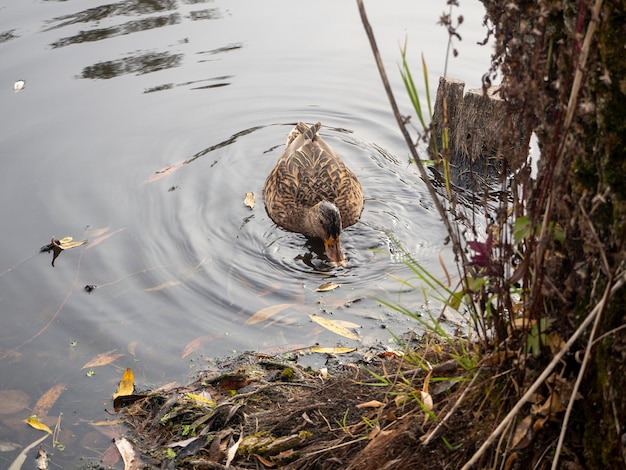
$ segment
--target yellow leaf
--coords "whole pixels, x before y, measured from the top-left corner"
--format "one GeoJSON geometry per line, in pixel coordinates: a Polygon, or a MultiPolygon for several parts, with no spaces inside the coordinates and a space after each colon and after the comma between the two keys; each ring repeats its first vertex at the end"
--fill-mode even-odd
{"type": "Polygon", "coordinates": [[[73,242],[71,237],[67,237],[63,239],[61,239],[59,245],[62,250],[73,248],[84,244],[88,242],[88,240],[86,239],[81,241],[73,242]]]}
{"type": "Polygon", "coordinates": [[[253,192],[247,192],[244,199],[244,206],[245,204],[247,208],[253,209],[255,205],[255,197],[253,192]]]}
{"type": "Polygon", "coordinates": [[[36,416],[33,415],[28,418],[25,422],[35,429],[47,432],[47,433],[52,434],[52,432],[48,426],[38,420],[36,416]]]}
{"type": "Polygon", "coordinates": [[[187,393],[186,396],[198,402],[212,406],[213,406],[217,405],[215,401],[207,397],[197,394],[191,393],[187,393]]]}
{"type": "Polygon", "coordinates": [[[118,387],[117,391],[114,393],[113,398],[120,396],[132,395],[134,392],[134,375],[133,371],[129,368],[127,368],[124,373],[118,387]]]}
{"type": "Polygon", "coordinates": [[[266,321],[274,315],[292,306],[294,304],[279,304],[271,306],[262,309],[258,311],[251,317],[245,321],[244,325],[252,325],[258,323],[262,321],[266,321]]]}
{"type": "Polygon", "coordinates": [[[49,411],[57,400],[61,394],[66,388],[64,384],[57,384],[44,393],[39,399],[35,405],[33,409],[33,415],[40,416],[47,416],[49,411]]]}
{"type": "Polygon", "coordinates": [[[359,340],[359,337],[354,333],[348,329],[334,321],[314,314],[308,316],[312,319],[311,320],[317,323],[321,326],[336,334],[343,336],[347,338],[355,340],[359,340]]]}
{"type": "Polygon", "coordinates": [[[116,350],[112,350],[108,352],[101,354],[95,358],[85,364],[81,369],[90,368],[107,365],[111,363],[125,354],[111,354],[116,350]]]}
{"type": "Polygon", "coordinates": [[[329,282],[319,286],[316,290],[318,292],[325,292],[334,290],[339,287],[341,285],[333,282],[329,282]]]}
{"type": "Polygon", "coordinates": [[[310,347],[310,351],[315,353],[328,354],[332,355],[335,354],[343,354],[353,352],[357,350],[357,348],[335,347],[310,347]]]}

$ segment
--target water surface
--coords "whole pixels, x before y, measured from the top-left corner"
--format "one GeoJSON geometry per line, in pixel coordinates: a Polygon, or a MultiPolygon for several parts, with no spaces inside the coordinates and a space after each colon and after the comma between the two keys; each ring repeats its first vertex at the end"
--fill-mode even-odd
{"type": "MultiPolygon", "coordinates": [[[[104,411],[125,367],[132,367],[139,388],[150,388],[175,380],[183,382],[214,359],[246,350],[287,351],[315,344],[357,346],[356,342],[324,330],[310,321],[310,313],[353,322],[363,344],[389,341],[388,329],[400,333],[416,325],[376,302],[376,297],[424,310],[421,289],[408,290],[396,280],[411,277],[392,241],[397,240],[412,256],[434,272],[441,273],[438,258],[451,259],[444,245],[445,234],[395,125],[354,2],[325,0],[314,3],[279,1],[126,0],[120,1],[0,1],[0,100],[2,104],[0,206],[0,389],[22,391],[30,397],[29,409],[0,417],[0,439],[26,446],[41,435],[23,423],[40,395],[59,383],[67,387],[48,415],[63,415],[61,440],[66,450],[54,452],[53,463],[69,469],[77,454],[97,458],[111,443],[101,430],[84,423],[111,418],[104,411]],[[283,149],[288,132],[298,120],[323,123],[322,135],[362,181],[366,202],[361,222],[347,229],[341,239],[348,261],[346,269],[328,266],[317,244],[276,227],[265,213],[261,197],[264,179],[283,149]],[[50,255],[36,252],[54,236],[90,242],[62,253],[52,268],[50,255]],[[291,305],[262,323],[246,324],[257,311],[280,304],[291,305]],[[102,353],[124,354],[110,365],[83,369],[83,365],[102,353]],[[314,289],[331,280],[342,287],[322,294],[314,289]],[[242,204],[245,193],[257,195],[253,210],[242,204]],[[27,83],[18,94],[11,87],[20,78],[27,83]],[[90,294],[84,286],[97,286],[90,294]]],[[[399,47],[408,37],[409,55],[419,78],[422,51],[428,64],[432,83],[443,71],[448,34],[436,24],[445,4],[406,1],[365,3],[403,113],[410,113],[398,72],[399,47]]],[[[467,0],[459,12],[465,16],[458,58],[451,60],[447,73],[477,87],[488,65],[489,49],[475,45],[484,38],[481,4],[467,0]]],[[[8,466],[18,451],[0,453],[0,467],[8,466]]]]}

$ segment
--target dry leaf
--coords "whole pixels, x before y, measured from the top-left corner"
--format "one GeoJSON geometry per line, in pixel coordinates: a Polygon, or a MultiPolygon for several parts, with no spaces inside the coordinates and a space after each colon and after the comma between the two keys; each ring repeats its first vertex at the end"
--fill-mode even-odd
{"type": "Polygon", "coordinates": [[[0,414],[13,414],[27,408],[30,402],[30,397],[24,392],[17,390],[0,390],[0,414]]]}
{"type": "Polygon", "coordinates": [[[377,400],[372,400],[367,402],[356,405],[356,408],[360,409],[367,408],[377,408],[384,407],[383,403],[377,400]]]}
{"type": "Polygon", "coordinates": [[[44,393],[39,399],[35,405],[32,411],[33,415],[40,416],[47,416],[50,410],[59,397],[66,388],[64,384],[57,384],[44,393]]]}
{"type": "MultiPolygon", "coordinates": [[[[92,240],[86,248],[86,250],[94,247],[106,240],[112,236],[126,229],[122,228],[119,228],[121,229],[118,229],[113,232],[106,234],[106,233],[92,240]]],[[[107,228],[106,227],[105,231],[109,229],[107,228]]]]}
{"type": "Polygon", "coordinates": [[[144,289],[145,292],[155,292],[163,290],[167,288],[177,286],[182,284],[182,282],[177,280],[171,280],[165,282],[161,284],[150,288],[144,289]]]}
{"type": "Polygon", "coordinates": [[[124,373],[118,387],[117,391],[113,395],[114,399],[119,396],[123,396],[132,395],[134,392],[134,374],[131,368],[127,368],[124,373]]]}
{"type": "Polygon", "coordinates": [[[52,432],[49,427],[40,421],[37,417],[33,415],[28,418],[29,419],[24,420],[25,422],[35,429],[47,432],[47,433],[52,434],[52,432]]]}
{"type": "Polygon", "coordinates": [[[177,163],[163,168],[158,170],[144,181],[144,183],[151,183],[159,180],[171,174],[179,169],[186,162],[182,161],[177,163]]]}
{"type": "Polygon", "coordinates": [[[333,282],[329,282],[321,285],[315,290],[318,292],[325,292],[334,290],[339,287],[341,285],[333,282]]]}
{"type": "Polygon", "coordinates": [[[17,93],[24,89],[26,81],[22,79],[15,81],[13,87],[15,93],[17,93]]]}
{"type": "Polygon", "coordinates": [[[43,448],[41,444],[40,445],[38,452],[37,462],[38,470],[47,470],[48,466],[48,458],[47,454],[43,448]]]}
{"type": "Polygon", "coordinates": [[[123,460],[125,465],[123,470],[137,470],[139,467],[139,459],[137,459],[136,454],[133,447],[130,442],[123,437],[114,440],[114,442],[123,460]]]}
{"type": "Polygon", "coordinates": [[[107,365],[111,363],[117,359],[124,356],[124,354],[113,354],[114,350],[102,354],[93,359],[85,364],[81,369],[97,367],[107,365]]]}
{"type": "Polygon", "coordinates": [[[206,335],[194,339],[187,344],[182,353],[181,358],[185,358],[200,348],[206,342],[219,338],[219,335],[206,335]]]}
{"type": "Polygon", "coordinates": [[[247,192],[244,199],[244,205],[249,208],[253,209],[255,205],[255,197],[253,192],[247,192]]]}
{"type": "Polygon", "coordinates": [[[527,438],[530,431],[533,419],[531,415],[528,415],[518,424],[515,430],[513,437],[512,444],[512,448],[516,448],[520,444],[520,449],[526,447],[529,443],[531,439],[527,438]]]}
{"type": "Polygon", "coordinates": [[[328,354],[330,355],[339,354],[351,353],[357,350],[357,348],[335,347],[310,347],[310,351],[315,353],[328,354]]]}
{"type": "Polygon", "coordinates": [[[276,314],[294,305],[292,304],[279,304],[267,307],[266,307],[258,311],[244,322],[245,325],[252,325],[267,320],[276,314]]]}
{"type": "Polygon", "coordinates": [[[53,251],[52,265],[54,268],[54,263],[56,259],[60,254],[64,250],[68,249],[85,244],[89,240],[84,240],[77,242],[73,242],[73,237],[65,237],[59,240],[55,240],[52,236],[51,244],[46,247],[53,251]]]}
{"type": "Polygon", "coordinates": [[[204,391],[200,393],[202,394],[187,393],[186,395],[187,397],[192,399],[203,404],[207,404],[211,406],[215,406],[216,402],[212,399],[209,393],[205,391],[204,391]]]}
{"type": "Polygon", "coordinates": [[[432,397],[429,393],[422,391],[421,392],[421,399],[424,406],[428,411],[432,410],[432,409],[434,405],[432,397]]]}
{"type": "Polygon", "coordinates": [[[359,341],[359,337],[354,333],[348,329],[334,321],[317,315],[313,314],[308,316],[316,323],[334,333],[345,337],[351,339],[359,341]]]}

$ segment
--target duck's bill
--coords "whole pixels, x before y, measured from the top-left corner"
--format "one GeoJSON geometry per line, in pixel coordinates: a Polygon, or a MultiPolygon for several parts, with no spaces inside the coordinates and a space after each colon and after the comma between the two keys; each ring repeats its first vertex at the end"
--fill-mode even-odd
{"type": "Polygon", "coordinates": [[[324,242],[325,250],[328,258],[333,264],[338,265],[345,266],[345,260],[340,244],[340,238],[331,236],[326,240],[324,242]]]}

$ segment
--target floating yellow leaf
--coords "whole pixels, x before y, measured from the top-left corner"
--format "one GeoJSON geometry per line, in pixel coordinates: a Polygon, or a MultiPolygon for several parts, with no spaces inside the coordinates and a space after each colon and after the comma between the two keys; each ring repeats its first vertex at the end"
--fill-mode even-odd
{"type": "Polygon", "coordinates": [[[37,417],[33,415],[28,418],[25,422],[35,429],[47,432],[47,433],[52,434],[52,432],[49,427],[40,421],[37,417]]]}
{"type": "Polygon", "coordinates": [[[50,410],[61,394],[66,388],[64,384],[57,384],[44,393],[39,399],[35,405],[33,409],[33,414],[37,416],[47,416],[50,410]]]}
{"type": "Polygon", "coordinates": [[[90,368],[107,365],[111,363],[125,354],[113,354],[114,350],[109,351],[109,352],[101,354],[85,364],[81,369],[90,368]]]}
{"type": "Polygon", "coordinates": [[[244,205],[249,208],[253,209],[255,205],[255,197],[253,192],[247,192],[244,199],[244,205]]]}
{"type": "Polygon", "coordinates": [[[132,395],[134,392],[134,374],[131,368],[127,368],[124,373],[118,387],[117,391],[114,393],[113,398],[120,396],[132,395]]]}
{"type": "Polygon", "coordinates": [[[267,320],[276,314],[292,306],[294,304],[279,304],[267,307],[266,307],[258,311],[243,324],[247,325],[251,325],[267,320]]]}
{"type": "Polygon", "coordinates": [[[339,287],[341,285],[333,282],[329,282],[321,285],[315,290],[318,292],[325,292],[334,290],[339,287]]]}
{"type": "Polygon", "coordinates": [[[337,347],[310,347],[310,351],[315,353],[328,354],[330,355],[339,354],[351,353],[357,350],[357,348],[337,347]]]}
{"type": "Polygon", "coordinates": [[[333,320],[328,319],[317,315],[313,314],[308,316],[316,323],[334,333],[345,337],[351,339],[355,340],[359,340],[359,337],[354,333],[345,327],[333,320]]]}
{"type": "Polygon", "coordinates": [[[53,236],[50,244],[45,247],[42,247],[42,251],[48,251],[52,250],[53,252],[52,266],[54,267],[54,263],[56,259],[60,254],[64,250],[68,249],[85,244],[89,240],[84,240],[77,242],[73,242],[73,237],[65,237],[57,241],[53,236]]]}

